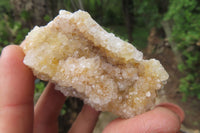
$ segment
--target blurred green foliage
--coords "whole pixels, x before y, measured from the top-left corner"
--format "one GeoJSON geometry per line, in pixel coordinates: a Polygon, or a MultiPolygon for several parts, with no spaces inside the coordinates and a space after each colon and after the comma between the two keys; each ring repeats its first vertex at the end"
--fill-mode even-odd
{"type": "Polygon", "coordinates": [[[171,39],[175,41],[177,45],[177,47],[180,52],[182,57],[182,61],[178,66],[179,70],[184,74],[184,76],[180,81],[180,90],[184,95],[183,100],[185,101],[186,100],[188,96],[194,96],[200,99],[200,68],[199,70],[200,62],[200,48],[197,44],[200,40],[200,2],[197,0],[170,0],[170,4],[169,9],[165,17],[165,19],[169,19],[173,21],[173,28],[172,37],[171,39]]]}
{"type": "Polygon", "coordinates": [[[44,18],[45,22],[47,22],[51,21],[51,17],[49,15],[45,15],[44,18]]]}
{"type": "Polygon", "coordinates": [[[43,91],[46,85],[46,83],[45,82],[38,79],[36,79],[35,82],[35,93],[37,93],[41,94],[43,91]]]}
{"type": "Polygon", "coordinates": [[[160,24],[160,23],[162,19],[163,15],[163,14],[159,12],[158,3],[156,0],[145,0],[141,2],[141,0],[134,0],[135,6],[134,12],[135,12],[137,24],[142,27],[144,27],[145,24],[145,28],[151,28],[155,26],[158,27],[162,26],[160,24]]]}
{"type": "MultiPolygon", "coordinates": [[[[21,21],[17,21],[14,19],[13,12],[12,8],[8,0],[1,0],[0,5],[0,19],[1,17],[0,24],[0,53],[2,49],[2,48],[9,44],[13,44],[11,43],[17,44],[21,43],[21,42],[24,38],[27,33],[28,33],[29,29],[25,27],[22,26],[22,22],[21,21]]],[[[21,14],[21,19],[27,20],[29,15],[28,14],[27,12],[23,11],[21,14]]]]}

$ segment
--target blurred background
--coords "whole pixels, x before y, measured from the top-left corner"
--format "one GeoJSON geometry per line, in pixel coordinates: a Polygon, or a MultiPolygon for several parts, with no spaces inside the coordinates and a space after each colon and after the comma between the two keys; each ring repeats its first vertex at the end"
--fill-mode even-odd
{"type": "MultiPolygon", "coordinates": [[[[159,59],[169,73],[170,77],[166,86],[160,93],[161,97],[158,99],[158,103],[160,102],[167,101],[175,103],[179,105],[185,110],[186,118],[181,129],[183,132],[188,133],[192,132],[199,133],[200,125],[200,60],[200,0],[0,0],[0,52],[5,45],[14,44],[20,44],[24,39],[28,32],[36,25],[40,26],[45,25],[57,15],[60,9],[64,9],[73,12],[80,9],[89,12],[94,19],[109,32],[113,32],[122,39],[130,42],[140,50],[143,51],[146,59],[151,58],[159,59]]],[[[67,132],[77,115],[81,109],[83,104],[81,100],[74,98],[67,98],[59,117],[60,129],[60,133],[67,132]]],[[[100,114],[100,119],[94,132],[96,133],[100,132],[108,122],[115,117],[108,113],[100,114]]],[[[37,79],[35,82],[35,102],[42,92],[46,84],[46,83],[37,79]]]]}

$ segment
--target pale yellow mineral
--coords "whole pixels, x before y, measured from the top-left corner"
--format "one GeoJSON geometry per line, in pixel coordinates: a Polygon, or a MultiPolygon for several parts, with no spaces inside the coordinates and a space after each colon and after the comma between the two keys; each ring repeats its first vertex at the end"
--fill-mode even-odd
{"type": "Polygon", "coordinates": [[[58,16],[46,26],[42,27],[35,27],[27,36],[22,46],[25,53],[24,63],[31,68],[37,77],[43,80],[50,81],[56,84],[56,89],[62,92],[66,96],[74,96],[83,99],[85,103],[90,105],[97,110],[112,112],[124,118],[129,118],[142,113],[150,109],[154,104],[156,96],[156,91],[161,88],[162,88],[168,78],[168,74],[162,66],[159,61],[154,59],[148,60],[143,60],[143,54],[139,51],[131,44],[122,40],[111,33],[107,32],[93,20],[87,12],[79,11],[72,13],[67,11],[61,10],[58,16]]]}

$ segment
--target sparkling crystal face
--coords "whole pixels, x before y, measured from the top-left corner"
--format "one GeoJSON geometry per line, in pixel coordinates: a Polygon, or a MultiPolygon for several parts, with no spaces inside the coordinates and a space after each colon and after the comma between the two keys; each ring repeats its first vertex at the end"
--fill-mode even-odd
{"type": "Polygon", "coordinates": [[[36,27],[29,33],[24,42],[23,49],[26,55],[24,59],[24,63],[31,68],[36,76],[41,79],[53,82],[56,84],[56,89],[61,91],[65,95],[78,97],[84,100],[84,102],[99,110],[112,112],[124,118],[128,118],[141,113],[149,109],[153,106],[156,95],[156,91],[162,87],[164,82],[168,79],[168,75],[160,63],[160,62],[154,59],[148,60],[143,60],[143,56],[141,52],[137,50],[134,46],[116,37],[112,33],[108,33],[93,20],[87,12],[79,11],[72,13],[65,11],[60,11],[60,14],[51,22],[47,26],[41,27],[36,27]]]}

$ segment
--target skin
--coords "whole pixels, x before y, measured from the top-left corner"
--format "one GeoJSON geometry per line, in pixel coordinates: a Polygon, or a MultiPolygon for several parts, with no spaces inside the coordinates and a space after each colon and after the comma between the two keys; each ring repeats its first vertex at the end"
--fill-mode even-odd
{"type": "MultiPolygon", "coordinates": [[[[33,102],[34,90],[34,82],[35,78],[31,70],[26,66],[23,63],[24,54],[22,50],[19,46],[11,45],[4,48],[0,57],[0,131],[3,131],[5,133],[58,133],[58,124],[57,119],[63,104],[66,98],[58,91],[54,90],[54,85],[50,83],[48,84],[36,105],[34,106],[33,102]]],[[[127,119],[116,119],[109,124],[107,126],[102,133],[130,133],[134,132],[143,133],[175,133],[179,131],[181,123],[184,118],[184,113],[181,108],[176,105],[168,103],[164,103],[155,107],[155,109],[137,116],[133,118],[127,119]]],[[[83,108],[70,130],[69,133],[91,133],[95,126],[100,112],[96,111],[88,105],[84,105],[83,108]]]]}

